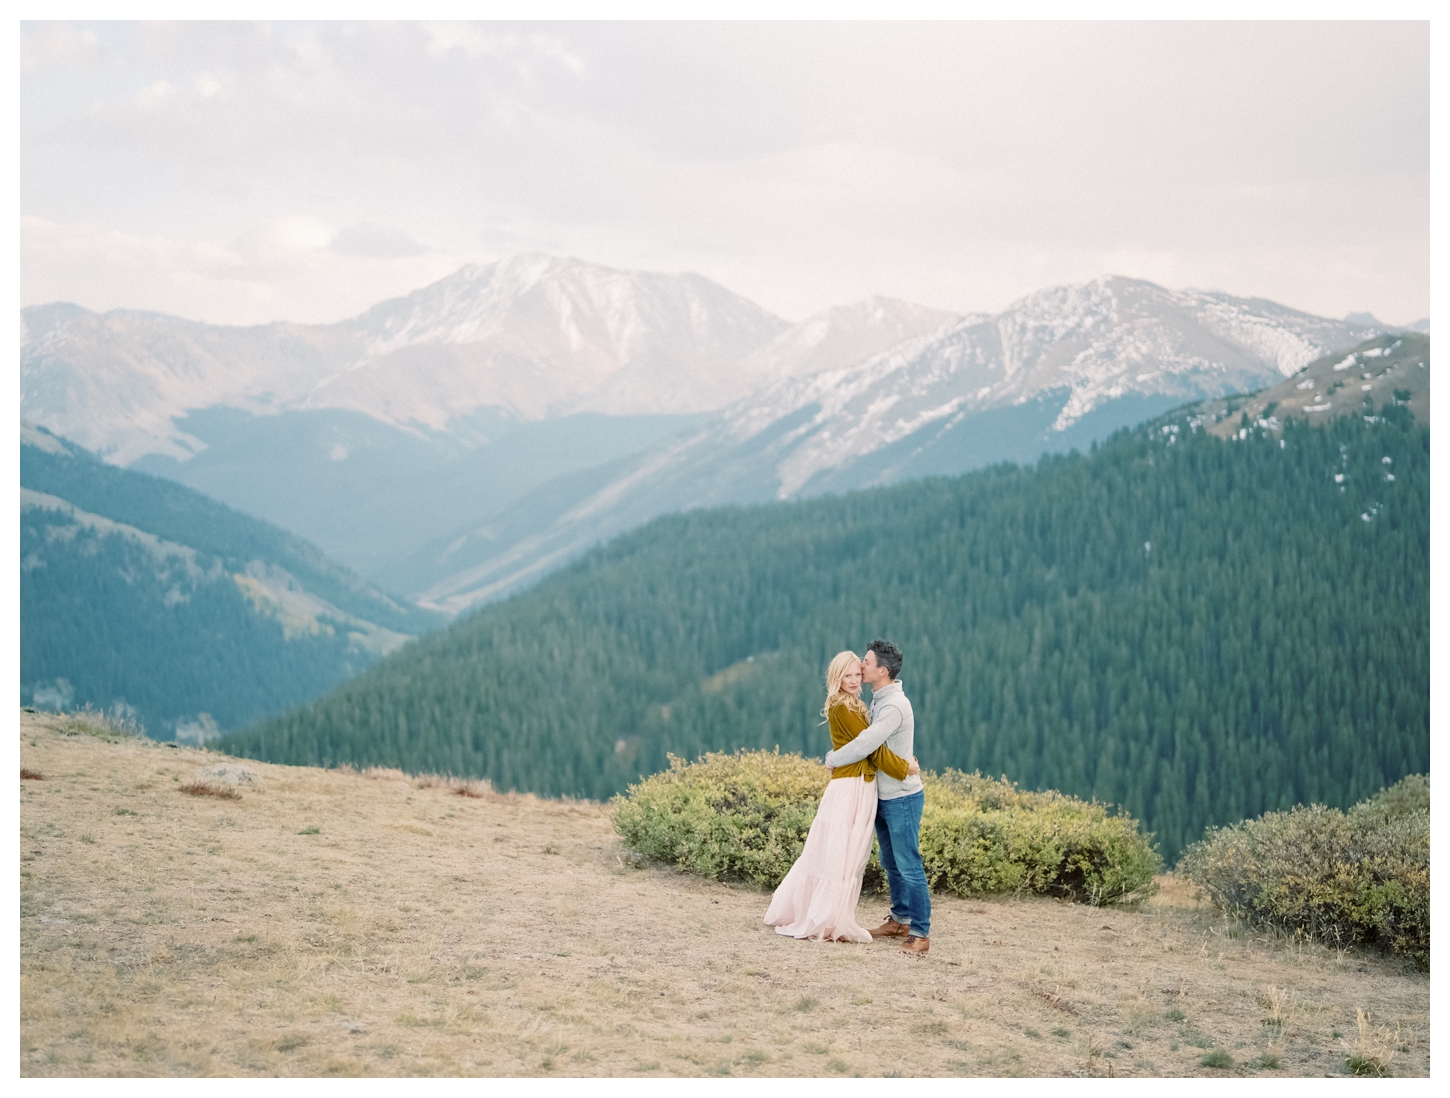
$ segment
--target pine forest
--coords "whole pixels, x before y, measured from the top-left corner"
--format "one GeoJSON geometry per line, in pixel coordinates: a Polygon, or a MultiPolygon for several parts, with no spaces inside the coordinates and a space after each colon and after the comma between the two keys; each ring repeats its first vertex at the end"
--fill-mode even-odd
{"type": "Polygon", "coordinates": [[[1280,434],[1255,429],[1230,442],[1206,435],[1188,409],[1116,435],[1090,452],[799,502],[693,511],[662,518],[600,547],[530,590],[422,638],[322,699],[235,735],[225,746],[238,753],[287,763],[381,765],[489,778],[497,787],[602,799],[667,765],[667,756],[760,746],[821,756],[829,743],[819,715],[824,667],[834,652],[888,637],[905,651],[902,682],[915,707],[917,753],[924,769],[959,768],[1120,805],[1145,823],[1169,860],[1206,828],[1304,802],[1346,807],[1429,765],[1429,432],[1402,407],[1387,405],[1378,417],[1350,416],[1319,427],[1288,420],[1280,434]]]}

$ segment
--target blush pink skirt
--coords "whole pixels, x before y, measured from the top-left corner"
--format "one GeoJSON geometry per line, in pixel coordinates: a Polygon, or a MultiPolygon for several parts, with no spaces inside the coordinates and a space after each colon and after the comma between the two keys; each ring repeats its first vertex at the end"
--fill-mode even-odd
{"type": "Polygon", "coordinates": [[[775,892],[763,921],[782,935],[817,940],[841,940],[870,943],[870,934],[856,923],[855,914],[873,838],[877,798],[876,784],[858,776],[829,780],[801,854],[775,892]]]}

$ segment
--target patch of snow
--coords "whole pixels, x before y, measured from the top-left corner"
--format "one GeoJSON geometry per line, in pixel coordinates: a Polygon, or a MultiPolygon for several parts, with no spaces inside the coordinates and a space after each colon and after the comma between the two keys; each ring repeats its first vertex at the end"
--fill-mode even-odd
{"type": "Polygon", "coordinates": [[[20,440],[22,446],[28,445],[49,453],[61,456],[72,456],[70,451],[59,440],[49,433],[40,429],[22,419],[20,426],[20,440]]]}

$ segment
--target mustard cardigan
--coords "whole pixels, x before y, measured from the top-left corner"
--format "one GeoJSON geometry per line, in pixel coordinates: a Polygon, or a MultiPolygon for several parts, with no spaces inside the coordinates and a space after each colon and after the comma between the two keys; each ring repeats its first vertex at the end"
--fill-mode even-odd
{"type": "MultiPolygon", "coordinates": [[[[866,759],[832,769],[832,779],[861,776],[868,782],[874,781],[876,770],[881,770],[897,780],[905,780],[908,775],[909,762],[901,758],[883,745],[875,750],[866,759]]],[[[830,709],[829,722],[833,750],[838,749],[853,740],[869,726],[869,720],[844,704],[839,704],[830,709]]]]}

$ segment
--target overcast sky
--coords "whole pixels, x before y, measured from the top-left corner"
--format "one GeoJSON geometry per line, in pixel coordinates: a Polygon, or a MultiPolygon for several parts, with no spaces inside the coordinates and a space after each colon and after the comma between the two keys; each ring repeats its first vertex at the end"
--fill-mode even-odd
{"type": "Polygon", "coordinates": [[[1401,324],[1429,314],[1429,35],[1427,23],[1025,23],[552,23],[532,24],[25,24],[21,39],[21,304],[69,300],[93,309],[142,308],[223,323],[338,320],[472,263],[536,249],[628,268],[700,272],[794,321],[829,305],[879,293],[959,311],[995,311],[1037,288],[1111,273],[1268,298],[1324,316],[1364,310],[1401,324]]]}

